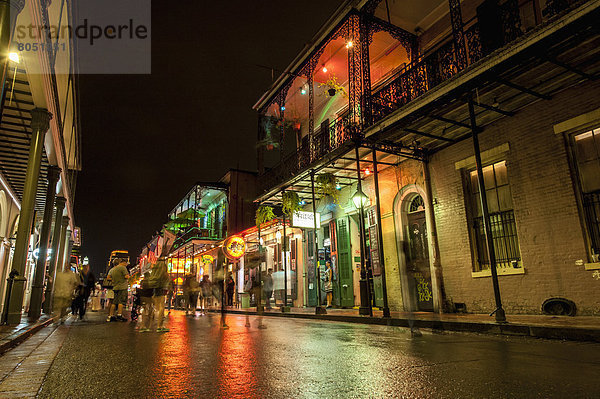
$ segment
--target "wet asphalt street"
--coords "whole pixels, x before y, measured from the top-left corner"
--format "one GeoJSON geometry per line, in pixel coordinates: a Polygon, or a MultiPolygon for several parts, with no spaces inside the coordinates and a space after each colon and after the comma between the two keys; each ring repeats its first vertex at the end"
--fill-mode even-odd
{"type": "Polygon", "coordinates": [[[405,397],[410,398],[595,398],[600,397],[600,344],[580,343],[450,333],[441,335],[424,332],[422,337],[412,338],[410,332],[403,328],[263,317],[264,330],[258,328],[259,318],[250,317],[251,327],[245,327],[245,316],[227,315],[228,330],[220,330],[218,314],[186,318],[182,312],[173,312],[167,324],[172,330],[167,333],[139,333],[131,323],[105,323],[103,314],[92,315],[89,320],[59,327],[57,331],[69,330],[38,394],[43,398],[214,398],[252,398],[257,397],[280,398],[310,397],[329,398],[405,397]]]}

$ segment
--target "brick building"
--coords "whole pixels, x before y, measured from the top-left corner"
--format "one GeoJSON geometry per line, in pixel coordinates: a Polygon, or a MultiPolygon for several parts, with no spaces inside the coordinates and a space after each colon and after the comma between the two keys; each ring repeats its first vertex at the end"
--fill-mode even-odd
{"type": "Polygon", "coordinates": [[[315,227],[303,229],[304,265],[299,265],[298,282],[309,291],[330,279],[316,265],[333,264],[333,306],[360,306],[361,313],[368,314],[372,305],[396,310],[491,312],[497,310],[498,321],[504,313],[539,313],[545,299],[564,298],[562,311],[574,302],[578,314],[596,314],[599,310],[600,296],[597,292],[600,245],[600,88],[599,35],[595,25],[600,15],[600,1],[479,0],[414,2],[348,1],[344,3],[257,104],[261,150],[281,150],[281,163],[261,170],[259,203],[274,206],[281,205],[285,192],[296,192],[305,211],[314,212],[315,227]],[[339,192],[327,190],[327,182],[339,192]]]}

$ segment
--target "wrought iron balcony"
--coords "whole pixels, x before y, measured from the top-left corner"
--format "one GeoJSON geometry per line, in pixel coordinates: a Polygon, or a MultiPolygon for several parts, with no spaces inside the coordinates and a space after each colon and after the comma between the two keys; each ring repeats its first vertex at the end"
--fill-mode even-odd
{"type": "MultiPolygon", "coordinates": [[[[394,72],[372,82],[369,67],[365,65],[373,62],[369,57],[369,46],[373,39],[373,33],[387,23],[370,16],[348,16],[346,29],[341,25],[334,30],[324,46],[347,29],[347,37],[360,39],[369,44],[361,56],[348,52],[348,85],[350,94],[347,105],[335,119],[314,129],[313,115],[310,114],[308,140],[304,140],[294,153],[285,156],[277,166],[267,170],[259,179],[260,191],[265,191],[287,181],[294,176],[328,159],[330,154],[351,148],[356,137],[396,111],[443,83],[453,78],[494,53],[500,53],[513,42],[529,32],[550,24],[557,18],[589,0],[547,0],[544,10],[539,8],[539,0],[509,0],[504,2],[486,1],[478,9],[477,15],[466,22],[462,21],[459,0],[450,0],[451,8],[452,33],[429,47],[430,43],[419,43],[419,47],[428,49],[421,54],[410,48],[410,61],[394,72]],[[353,35],[351,25],[360,23],[360,28],[354,28],[361,33],[353,35]],[[362,60],[362,67],[356,66],[362,60]]],[[[287,90],[292,86],[291,80],[271,101],[270,105],[280,105],[283,113],[287,90]]],[[[387,24],[384,28],[392,32],[394,37],[404,40],[404,45],[409,48],[411,39],[406,37],[399,27],[397,32],[387,24]]],[[[307,81],[312,85],[314,72],[309,72],[307,81]]],[[[314,70],[317,63],[313,58],[308,64],[314,70]]],[[[312,112],[312,105],[312,99],[308,109],[312,112]]]]}

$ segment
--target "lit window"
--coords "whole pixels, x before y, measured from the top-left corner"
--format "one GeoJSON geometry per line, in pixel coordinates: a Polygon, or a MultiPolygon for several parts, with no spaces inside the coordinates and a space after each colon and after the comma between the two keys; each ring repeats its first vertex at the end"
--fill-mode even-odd
{"type": "MultiPolygon", "coordinates": [[[[483,174],[494,246],[497,268],[516,268],[521,267],[521,258],[509,182],[505,160],[483,168],[483,174]]],[[[473,238],[475,259],[474,271],[482,271],[490,268],[490,264],[485,236],[478,178],[476,171],[470,171],[469,176],[469,190],[471,197],[471,234],[473,238]]]]}

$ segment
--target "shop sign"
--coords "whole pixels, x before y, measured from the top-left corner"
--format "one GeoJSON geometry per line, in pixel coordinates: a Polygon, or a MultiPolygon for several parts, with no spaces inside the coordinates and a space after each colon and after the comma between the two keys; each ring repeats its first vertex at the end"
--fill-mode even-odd
{"type": "Polygon", "coordinates": [[[370,226],[368,230],[369,234],[370,247],[371,257],[371,261],[372,275],[377,276],[381,275],[381,270],[379,248],[379,240],[377,224],[376,212],[374,208],[373,208],[368,211],[368,218],[370,226]]]}
{"type": "Polygon", "coordinates": [[[207,263],[211,263],[215,260],[214,259],[211,255],[203,255],[202,258],[202,262],[206,264],[207,263]]]}
{"type": "Polygon", "coordinates": [[[231,260],[236,260],[242,257],[246,252],[247,247],[245,241],[242,237],[238,236],[232,236],[227,238],[223,246],[223,251],[226,257],[231,260]]]}
{"type": "MultiPolygon", "coordinates": [[[[315,224],[314,223],[314,218],[315,214],[312,212],[301,211],[297,211],[293,213],[292,220],[292,227],[309,228],[314,228],[315,224]]],[[[316,223],[319,228],[321,223],[320,218],[320,214],[316,212],[316,223]]]]}

